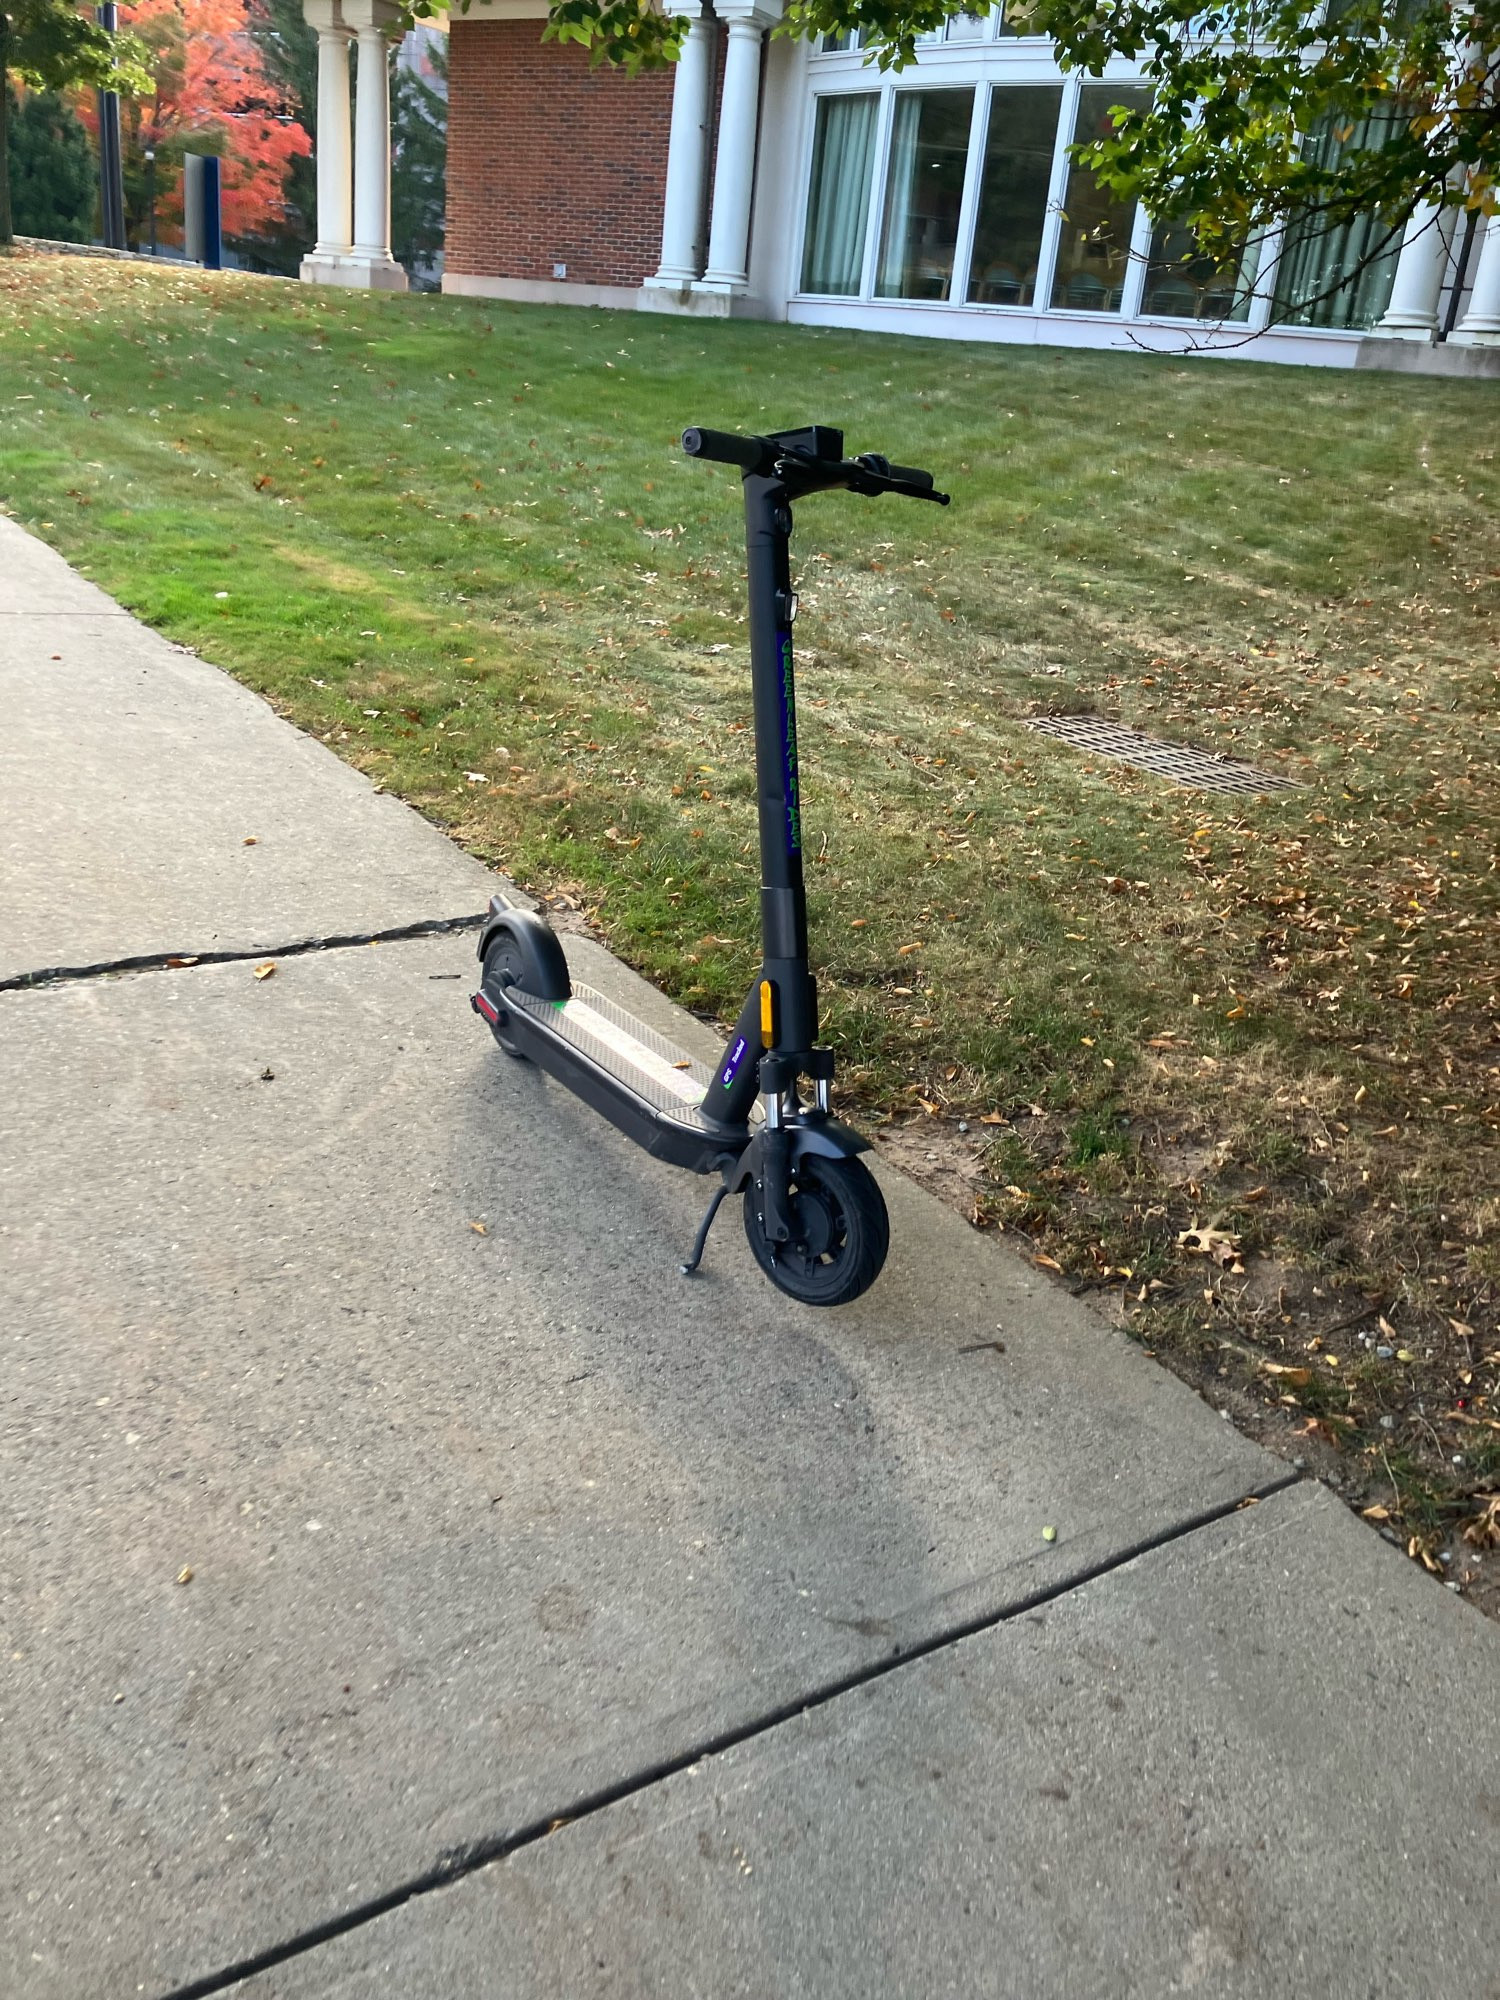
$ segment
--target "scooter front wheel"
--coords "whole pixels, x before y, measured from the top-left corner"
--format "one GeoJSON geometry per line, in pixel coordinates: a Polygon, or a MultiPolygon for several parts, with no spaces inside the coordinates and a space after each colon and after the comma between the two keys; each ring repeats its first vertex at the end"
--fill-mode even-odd
{"type": "Polygon", "coordinates": [[[744,1222],[749,1247],[762,1271],[784,1293],[810,1306],[834,1306],[848,1303],[868,1289],[882,1270],[889,1244],[889,1217],[878,1185],[866,1167],[856,1159],[808,1155],[793,1170],[790,1198],[791,1238],[782,1244],[772,1241],[766,1232],[760,1186],[752,1181],[744,1195],[744,1222]]]}

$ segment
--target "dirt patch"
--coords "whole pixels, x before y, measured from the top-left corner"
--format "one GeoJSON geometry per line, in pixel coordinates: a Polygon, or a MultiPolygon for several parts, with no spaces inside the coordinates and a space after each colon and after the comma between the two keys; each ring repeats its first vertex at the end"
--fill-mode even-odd
{"type": "MultiPolygon", "coordinates": [[[[1032,1264],[1138,1342],[1247,1435],[1324,1483],[1385,1538],[1492,1618],[1500,1615],[1500,1287],[1487,1273],[1488,1232],[1469,1243],[1439,1235],[1428,1250],[1421,1287],[1367,1289],[1343,1276],[1332,1236],[1316,1265],[1284,1252],[1278,1224],[1308,1207],[1304,1174],[1248,1172],[1233,1143],[1179,1130],[1121,1136],[1121,1150],[1073,1160],[1062,1124],[1040,1110],[997,1128],[937,1115],[905,1117],[874,1130],[879,1153],[980,1227],[1005,1231],[1032,1264]]],[[[1336,1213],[1341,1182],[1333,1176],[1326,1205],[1336,1213]]]]}

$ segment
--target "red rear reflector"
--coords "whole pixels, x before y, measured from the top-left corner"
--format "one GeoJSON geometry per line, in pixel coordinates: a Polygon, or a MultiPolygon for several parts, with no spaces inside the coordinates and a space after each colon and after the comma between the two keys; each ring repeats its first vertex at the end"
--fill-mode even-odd
{"type": "Polygon", "coordinates": [[[471,996],[471,1005],[479,1012],[492,1024],[497,1023],[499,1016],[498,1011],[482,990],[471,996]]]}

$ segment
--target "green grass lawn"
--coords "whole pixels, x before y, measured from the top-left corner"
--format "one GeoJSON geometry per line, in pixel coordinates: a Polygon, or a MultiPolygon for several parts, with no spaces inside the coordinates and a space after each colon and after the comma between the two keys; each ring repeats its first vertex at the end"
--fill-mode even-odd
{"type": "Polygon", "coordinates": [[[615,948],[695,1009],[732,1016],[753,967],[757,890],[737,479],[680,457],[679,429],[841,425],[851,445],[935,470],[951,510],[827,495],[800,509],[799,690],[814,951],[847,1094],[981,1223],[1019,1229],[1074,1282],[1112,1290],[1133,1331],[1256,1425],[1296,1429],[1353,1492],[1384,1491],[1428,1550],[1500,1473],[1496,1378],[1500,1279],[1500,1073],[1496,735],[1500,386],[1183,359],[964,346],[799,329],[360,295],[97,261],[0,261],[0,502],[148,621],[205,653],[532,891],[576,907],[615,948]],[[1089,710],[1294,777],[1296,792],[1227,801],[1076,754],[1026,730],[1030,714],[1089,710]],[[1176,1245],[1194,1221],[1240,1239],[1244,1278],[1176,1245]]]}

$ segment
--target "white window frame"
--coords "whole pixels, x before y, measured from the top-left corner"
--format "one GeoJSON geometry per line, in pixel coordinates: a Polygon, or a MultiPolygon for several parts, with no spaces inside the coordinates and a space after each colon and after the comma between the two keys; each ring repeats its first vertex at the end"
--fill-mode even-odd
{"type": "MultiPolygon", "coordinates": [[[[798,186],[802,198],[791,248],[789,301],[894,307],[913,312],[963,312],[1024,319],[1081,319],[1115,327],[1131,321],[1174,328],[1202,323],[1141,312],[1153,224],[1143,202],[1136,203],[1121,303],[1113,312],[1087,313],[1052,303],[1080,92],[1085,84],[1118,83],[1122,89],[1143,80],[1134,65],[1099,79],[1060,71],[1045,37],[1001,37],[999,9],[990,12],[987,35],[963,42],[923,43],[916,63],[900,74],[882,74],[869,67],[860,48],[809,52],[798,186]],[[953,277],[948,300],[885,299],[875,295],[897,93],[907,91],[961,88],[973,89],[968,158],[955,243],[953,277]],[[1051,176],[1039,249],[1033,302],[1029,305],[970,301],[968,294],[983,175],[984,154],[995,91],[1034,85],[1061,88],[1051,176]],[[828,96],[875,93],[879,98],[865,241],[858,292],[845,294],[813,293],[802,289],[812,154],[820,99],[828,96]]],[[[1270,315],[1280,240],[1272,236],[1266,243],[1247,322],[1225,322],[1248,336],[1264,329],[1270,315]]]]}

